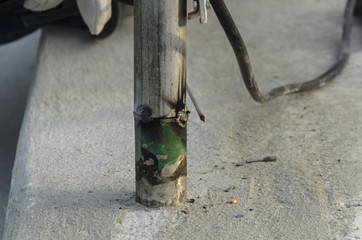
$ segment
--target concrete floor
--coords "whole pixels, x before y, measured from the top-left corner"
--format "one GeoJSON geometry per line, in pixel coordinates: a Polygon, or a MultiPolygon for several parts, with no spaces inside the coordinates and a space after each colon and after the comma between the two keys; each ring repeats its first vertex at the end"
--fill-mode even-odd
{"type": "MultiPolygon", "coordinates": [[[[189,107],[192,112],[188,124],[188,198],[196,200],[178,207],[149,209],[134,202],[133,69],[133,18],[122,21],[115,33],[108,39],[96,41],[82,31],[53,28],[45,29],[37,77],[31,92],[19,140],[6,222],[5,239],[255,239],[317,239],[321,240],[340,239],[348,240],[361,238],[362,164],[362,115],[362,80],[362,22],[357,20],[353,34],[352,54],[345,71],[322,90],[281,98],[265,105],[255,104],[243,86],[238,67],[228,42],[214,14],[211,11],[207,25],[200,25],[197,20],[189,22],[188,39],[188,78],[206,116],[206,124],[199,121],[189,101],[189,107]],[[277,162],[246,164],[245,159],[276,155],[277,162]],[[234,194],[239,204],[229,204],[234,194]]],[[[313,78],[329,67],[334,60],[340,39],[344,1],[294,0],[227,0],[231,12],[245,39],[260,87],[266,90],[284,84],[313,78]]]]}
{"type": "Polygon", "coordinates": [[[18,136],[22,122],[27,99],[29,86],[34,76],[36,68],[36,58],[38,50],[38,43],[40,35],[40,30],[21,39],[8,44],[0,45],[0,52],[0,127],[0,239],[2,238],[7,204],[10,187],[11,177],[11,173],[15,156],[18,136]]]}

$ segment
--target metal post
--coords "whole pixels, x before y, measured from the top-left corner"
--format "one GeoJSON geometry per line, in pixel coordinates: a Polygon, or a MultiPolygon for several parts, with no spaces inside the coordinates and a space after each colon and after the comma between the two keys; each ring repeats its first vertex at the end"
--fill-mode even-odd
{"type": "Polygon", "coordinates": [[[135,79],[134,94],[135,138],[136,185],[136,201],[150,207],[178,205],[186,200],[186,126],[188,114],[186,107],[186,66],[185,62],[186,56],[186,0],[136,0],[134,4],[134,19],[135,79]]]}

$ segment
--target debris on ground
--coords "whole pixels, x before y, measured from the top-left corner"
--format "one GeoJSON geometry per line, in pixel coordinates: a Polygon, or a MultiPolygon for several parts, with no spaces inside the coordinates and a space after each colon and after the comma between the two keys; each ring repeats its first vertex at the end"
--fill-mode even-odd
{"type": "Polygon", "coordinates": [[[266,156],[268,157],[261,158],[249,159],[244,162],[246,163],[262,162],[273,162],[277,160],[276,156],[266,156]]]}
{"type": "Polygon", "coordinates": [[[181,212],[185,214],[190,214],[190,210],[182,210],[181,212]]]}
{"type": "Polygon", "coordinates": [[[230,187],[226,189],[225,188],[224,192],[228,192],[233,188],[231,187],[230,187]]]}
{"type": "Polygon", "coordinates": [[[243,163],[235,163],[233,164],[237,167],[243,166],[243,163]]]}

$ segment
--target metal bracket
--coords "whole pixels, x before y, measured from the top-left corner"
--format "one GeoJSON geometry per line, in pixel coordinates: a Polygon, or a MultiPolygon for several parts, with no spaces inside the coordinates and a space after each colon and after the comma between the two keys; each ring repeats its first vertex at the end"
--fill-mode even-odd
{"type": "Polygon", "coordinates": [[[201,24],[205,24],[207,21],[207,10],[212,8],[211,7],[209,0],[193,0],[194,11],[188,13],[188,19],[190,20],[197,17],[198,16],[200,16],[200,22],[201,24]]]}
{"type": "Polygon", "coordinates": [[[176,116],[172,117],[166,117],[152,118],[152,109],[147,106],[140,106],[137,108],[137,112],[133,112],[133,113],[135,120],[140,121],[144,123],[150,123],[154,121],[155,120],[157,120],[161,122],[175,122],[179,124],[182,128],[186,127],[186,124],[188,120],[188,117],[190,113],[186,108],[179,111],[176,116]]]}

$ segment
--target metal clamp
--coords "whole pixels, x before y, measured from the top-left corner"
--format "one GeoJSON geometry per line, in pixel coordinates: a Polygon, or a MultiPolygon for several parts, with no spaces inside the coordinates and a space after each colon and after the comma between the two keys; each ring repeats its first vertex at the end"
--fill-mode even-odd
{"type": "Polygon", "coordinates": [[[200,22],[201,24],[205,24],[207,21],[207,10],[212,8],[211,7],[209,0],[193,0],[194,11],[188,13],[188,19],[190,20],[198,16],[200,16],[200,22]]]}
{"type": "Polygon", "coordinates": [[[142,105],[138,107],[137,108],[136,112],[133,112],[133,113],[135,120],[140,121],[144,123],[150,123],[154,121],[155,120],[157,120],[161,122],[175,122],[179,124],[182,128],[186,127],[186,124],[188,120],[188,117],[190,113],[185,106],[185,109],[178,111],[177,115],[173,117],[166,117],[152,118],[152,109],[147,106],[142,105]]]}

